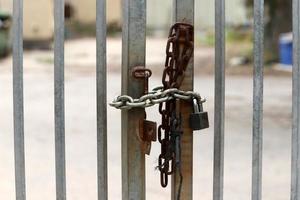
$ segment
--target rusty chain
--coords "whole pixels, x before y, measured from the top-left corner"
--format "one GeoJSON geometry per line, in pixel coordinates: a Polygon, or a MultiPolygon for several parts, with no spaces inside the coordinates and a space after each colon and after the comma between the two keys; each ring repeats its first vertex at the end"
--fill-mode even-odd
{"type": "MultiPolygon", "coordinates": [[[[175,23],[171,28],[169,34],[166,50],[166,59],[165,66],[163,74],[162,79],[164,90],[176,89],[180,88],[184,78],[186,69],[190,60],[193,55],[194,47],[194,30],[192,25],[183,23],[175,23]]],[[[169,101],[160,103],[159,108],[159,112],[162,117],[162,122],[158,129],[158,139],[161,144],[161,153],[159,157],[158,163],[158,167],[160,171],[161,183],[162,187],[166,187],[168,184],[168,175],[172,175],[176,168],[176,146],[174,143],[174,138],[181,137],[173,134],[182,130],[172,131],[172,126],[178,119],[178,115],[176,115],[176,111],[177,103],[176,99],[172,99],[169,101]]]]}
{"type": "MultiPolygon", "coordinates": [[[[196,98],[199,103],[204,103],[206,100],[201,98],[200,94],[192,91],[186,91],[180,90],[180,88],[184,79],[186,69],[193,55],[194,49],[194,29],[192,25],[184,23],[176,23],[171,27],[166,48],[166,59],[162,77],[162,86],[155,88],[150,92],[145,92],[146,94],[137,99],[135,99],[127,95],[123,95],[119,96],[110,103],[110,106],[120,109],[145,108],[159,104],[159,112],[161,115],[162,121],[158,128],[158,140],[161,144],[161,153],[158,160],[158,168],[160,172],[161,183],[162,187],[166,187],[168,184],[168,176],[179,170],[180,182],[177,199],[180,199],[180,194],[182,182],[181,163],[181,149],[180,145],[181,141],[181,135],[183,134],[182,127],[181,114],[177,112],[180,105],[180,100],[191,101],[196,98]]],[[[148,84],[148,79],[151,75],[150,71],[143,68],[137,67],[133,74],[137,78],[145,78],[147,86],[148,84]]],[[[148,90],[146,86],[144,90],[148,90]]]]}

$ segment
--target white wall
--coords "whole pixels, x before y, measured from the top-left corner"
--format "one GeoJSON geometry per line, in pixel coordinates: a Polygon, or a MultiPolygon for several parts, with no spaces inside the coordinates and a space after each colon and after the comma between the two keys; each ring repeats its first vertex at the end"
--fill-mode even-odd
{"type": "MultiPolygon", "coordinates": [[[[24,0],[24,37],[32,39],[41,37],[46,38],[53,34],[53,0],[24,0]]],[[[167,31],[172,22],[172,9],[173,0],[147,0],[147,24],[149,28],[167,31]]],[[[195,0],[195,26],[197,30],[205,29],[214,27],[214,0],[195,0]]],[[[83,23],[94,23],[96,17],[95,0],[66,0],[74,5],[76,19],[83,23]]],[[[226,24],[242,24],[247,22],[246,13],[246,9],[244,5],[244,0],[226,0],[226,24]]],[[[107,17],[109,22],[117,22],[121,23],[121,8],[122,0],[107,0],[107,17]]],[[[0,9],[2,10],[11,12],[12,8],[12,0],[0,0],[0,9]]]]}
{"type": "Polygon", "coordinates": [[[25,39],[33,41],[38,40],[51,40],[53,37],[54,26],[53,15],[53,1],[51,0],[24,0],[24,37],[25,39]]]}
{"type": "MultiPolygon", "coordinates": [[[[172,21],[172,4],[173,0],[148,0],[147,3],[147,23],[149,27],[154,28],[158,28],[160,29],[165,27],[165,26],[169,27],[169,25],[172,21]]],[[[195,0],[195,25],[197,29],[204,29],[209,28],[214,26],[214,16],[215,10],[214,6],[215,2],[214,0],[195,0]]],[[[226,0],[226,23],[232,25],[242,24],[247,22],[246,11],[244,4],[244,0],[226,0]]]]}
{"type": "MultiPolygon", "coordinates": [[[[90,24],[95,23],[96,19],[96,0],[65,0],[66,3],[68,3],[73,6],[74,12],[74,16],[75,20],[81,22],[81,23],[90,24]]],[[[110,22],[120,22],[121,18],[121,0],[107,0],[106,5],[107,3],[107,21],[110,22]]]]}
{"type": "Polygon", "coordinates": [[[13,4],[11,3],[14,1],[10,0],[11,1],[4,0],[0,0],[0,10],[6,12],[11,13],[12,11],[13,4]]]}
{"type": "Polygon", "coordinates": [[[147,3],[147,23],[148,27],[152,28],[165,29],[165,27],[169,27],[172,22],[172,1],[174,0],[148,0],[147,3]]]}
{"type": "MultiPolygon", "coordinates": [[[[24,40],[49,40],[53,38],[53,31],[54,27],[53,18],[53,0],[24,0],[23,4],[24,8],[23,10],[24,16],[24,40]]],[[[12,14],[13,0],[0,0],[0,10],[12,14]]]]}

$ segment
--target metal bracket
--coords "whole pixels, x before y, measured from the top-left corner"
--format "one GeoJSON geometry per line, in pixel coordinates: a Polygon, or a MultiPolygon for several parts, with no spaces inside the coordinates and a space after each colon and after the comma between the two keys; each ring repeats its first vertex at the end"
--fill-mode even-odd
{"type": "Polygon", "coordinates": [[[157,133],[157,129],[156,131],[157,125],[157,123],[155,122],[149,121],[144,119],[140,121],[140,135],[142,140],[146,142],[154,142],[158,139],[156,137],[157,133]]]}
{"type": "Polygon", "coordinates": [[[132,72],[132,76],[137,79],[144,79],[145,82],[144,87],[144,94],[147,94],[148,92],[148,87],[149,79],[152,75],[152,71],[151,70],[146,68],[143,66],[137,66],[133,68],[132,72]]]}
{"type": "Polygon", "coordinates": [[[145,154],[150,155],[151,147],[151,142],[155,142],[157,139],[157,123],[155,122],[150,121],[143,119],[139,121],[139,138],[141,139],[142,145],[142,150],[143,150],[145,154]]]}

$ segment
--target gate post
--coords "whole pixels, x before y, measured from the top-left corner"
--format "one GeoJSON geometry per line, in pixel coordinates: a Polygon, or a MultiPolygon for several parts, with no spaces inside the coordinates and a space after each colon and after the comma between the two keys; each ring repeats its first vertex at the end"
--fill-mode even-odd
{"type": "MultiPolygon", "coordinates": [[[[183,179],[181,194],[181,200],[193,200],[193,138],[193,132],[189,125],[189,117],[192,110],[190,103],[184,102],[182,100],[180,110],[182,114],[183,124],[183,129],[184,133],[182,137],[181,144],[182,149],[181,158],[181,164],[183,179]]],[[[194,25],[194,0],[174,0],[174,16],[173,20],[176,22],[183,22],[188,23],[194,25]]],[[[180,89],[187,91],[193,91],[194,63],[194,59],[193,55],[185,72],[185,78],[180,89]]],[[[180,183],[179,173],[177,171],[172,177],[171,199],[176,200],[177,196],[178,190],[180,183]]]]}
{"type": "MultiPolygon", "coordinates": [[[[146,24],[146,0],[123,0],[123,30],[122,53],[122,94],[124,94],[137,98],[144,94],[144,81],[135,79],[130,75],[134,66],[145,66],[146,24]]],[[[138,138],[139,130],[139,120],[144,118],[144,109],[138,108],[134,108],[130,110],[122,110],[122,200],[145,200],[145,156],[141,149],[140,142],[138,138]]]]}

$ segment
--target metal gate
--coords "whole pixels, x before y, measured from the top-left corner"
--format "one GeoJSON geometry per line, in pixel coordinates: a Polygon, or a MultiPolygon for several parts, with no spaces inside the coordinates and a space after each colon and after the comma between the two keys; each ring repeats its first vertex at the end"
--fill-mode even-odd
{"type": "MultiPolygon", "coordinates": [[[[224,137],[225,76],[225,0],[215,0],[215,85],[214,144],[214,165],[213,188],[213,200],[223,200],[224,137]]],[[[23,0],[13,0],[13,78],[14,122],[15,172],[16,200],[26,200],[25,174],[23,92],[23,44],[22,40],[23,24],[23,0]]],[[[138,96],[143,92],[141,83],[130,79],[129,72],[135,66],[145,66],[146,5],[146,0],[123,0],[123,41],[122,74],[122,93],[138,96]]],[[[55,40],[54,44],[55,72],[55,144],[56,166],[56,200],[66,200],[65,155],[64,92],[64,0],[54,0],[55,40]]],[[[254,0],[254,67],[253,116],[253,151],[252,174],[252,200],[260,200],[262,191],[262,155],[263,129],[262,125],[263,103],[263,46],[264,0],[254,0]]],[[[98,200],[108,200],[107,187],[107,146],[106,75],[106,0],[97,0],[97,99],[97,121],[98,173],[98,200]]],[[[143,118],[143,110],[137,111],[122,111],[122,118],[122,199],[127,200],[145,200],[145,156],[140,150],[134,127],[138,126],[137,119],[143,118]]],[[[294,65],[293,72],[293,114],[291,184],[291,200],[300,200],[300,75],[300,0],[293,0],[294,65]]],[[[194,13],[194,0],[174,0],[174,21],[193,23],[194,13]]],[[[193,139],[192,134],[187,133],[184,139],[183,149],[186,155],[183,162],[187,170],[183,171],[187,177],[192,177],[192,146],[193,139]]],[[[184,180],[182,199],[192,200],[192,178],[184,180]]],[[[188,77],[184,83],[184,89],[193,90],[193,65],[190,64],[187,71],[188,77]]],[[[172,199],[175,199],[175,187],[179,184],[175,174],[172,184],[172,199]]]]}

